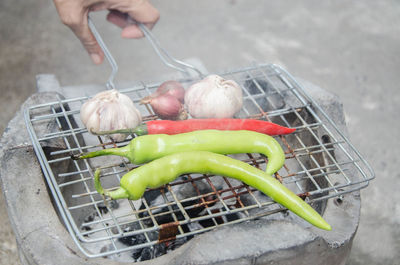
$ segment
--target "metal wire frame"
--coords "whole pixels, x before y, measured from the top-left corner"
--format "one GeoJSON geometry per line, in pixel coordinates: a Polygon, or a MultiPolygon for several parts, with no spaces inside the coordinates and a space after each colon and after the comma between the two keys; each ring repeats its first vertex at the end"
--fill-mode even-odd
{"type": "MultiPolygon", "coordinates": [[[[286,210],[267,198],[260,199],[255,189],[222,176],[217,176],[188,174],[161,188],[149,190],[159,192],[161,200],[156,204],[150,203],[144,198],[138,202],[126,201],[128,211],[121,213],[112,207],[109,200],[105,205],[102,197],[93,189],[93,162],[102,162],[105,169],[102,175],[104,179],[112,179],[118,184],[122,175],[138,165],[131,165],[124,159],[116,159],[112,163],[99,157],[94,161],[70,162],[70,154],[102,148],[118,147],[128,142],[114,143],[98,136],[95,144],[82,143],[82,137],[97,138],[88,134],[87,130],[75,122],[74,117],[78,115],[80,107],[87,97],[72,99],[62,99],[28,108],[25,112],[25,120],[34,147],[58,211],[77,246],[88,257],[108,256],[127,251],[156,245],[168,241],[186,238],[205,232],[220,226],[229,225],[278,213],[286,210]],[[50,140],[58,140],[64,143],[65,149],[56,150],[46,156],[43,147],[43,143],[50,140]],[[196,195],[181,199],[174,189],[182,185],[192,185],[196,195]],[[120,246],[118,239],[139,235],[145,238],[144,242],[131,246],[120,246]],[[41,134],[36,128],[39,123],[55,122],[59,128],[54,132],[41,134]],[[109,246],[106,251],[97,251],[89,250],[92,244],[101,244],[109,246]],[[184,226],[202,223],[207,222],[208,226],[187,231],[184,226]],[[60,163],[67,162],[72,164],[66,172],[58,172],[60,163]],[[82,214],[92,214],[97,218],[82,220],[82,214]],[[217,188],[214,181],[218,178],[222,179],[223,186],[217,188]],[[202,215],[192,216],[191,211],[202,209],[202,215]],[[173,233],[163,237],[159,236],[172,227],[173,233]],[[199,188],[199,184],[206,184],[209,189],[205,192],[199,188]],[[166,217],[171,219],[167,224],[159,221],[166,217]],[[73,195],[65,191],[74,190],[73,195]],[[235,214],[235,218],[227,218],[235,214]]],[[[242,85],[245,103],[238,116],[273,121],[285,126],[297,128],[293,135],[275,137],[284,149],[286,157],[286,165],[274,176],[310,203],[326,202],[329,198],[341,198],[344,194],[359,190],[367,186],[374,177],[374,173],[369,165],[334,122],[289,73],[277,65],[261,64],[219,74],[242,85]],[[269,85],[269,90],[265,91],[265,84],[269,85]],[[286,99],[291,96],[295,103],[286,99]],[[251,89],[245,84],[251,84],[251,89]]],[[[150,94],[159,84],[141,84],[141,85],[121,90],[138,103],[142,97],[150,94]]],[[[263,169],[268,162],[266,158],[257,154],[247,154],[240,158],[245,162],[263,169]]],[[[156,115],[146,105],[143,112],[145,120],[155,119],[156,115]]],[[[196,80],[182,79],[181,83],[188,84],[196,80]]]]}
{"type": "MultiPolygon", "coordinates": [[[[158,40],[148,28],[142,23],[134,21],[131,17],[127,16],[127,22],[138,25],[144,35],[151,45],[155,52],[159,57],[162,62],[167,66],[171,68],[181,72],[186,76],[190,76],[190,70],[197,74],[201,79],[205,75],[198,69],[190,64],[177,59],[171,56],[160,44],[158,40]]],[[[106,83],[106,89],[115,89],[114,79],[118,71],[118,65],[114,58],[112,54],[103,40],[94,23],[91,17],[88,15],[88,25],[90,29],[97,41],[100,47],[103,51],[106,58],[111,67],[111,73],[106,83]]]]}

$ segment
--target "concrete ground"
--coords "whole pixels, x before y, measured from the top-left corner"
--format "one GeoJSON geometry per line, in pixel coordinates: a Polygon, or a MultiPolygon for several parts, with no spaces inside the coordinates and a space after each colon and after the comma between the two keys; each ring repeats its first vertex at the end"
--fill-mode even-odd
{"type": "MultiPolygon", "coordinates": [[[[400,147],[398,139],[400,125],[398,116],[400,97],[400,2],[395,0],[336,1],[290,1],[286,0],[276,1],[236,0],[213,1],[153,0],[154,5],[160,10],[162,16],[154,31],[165,48],[178,58],[199,57],[210,71],[219,71],[243,67],[255,62],[268,62],[281,64],[293,74],[339,95],[344,104],[348,127],[352,141],[376,171],[376,178],[362,193],[361,221],[348,264],[399,264],[400,250],[400,194],[397,190],[400,184],[399,161],[398,151],[400,147]]],[[[77,39],[60,21],[51,0],[22,1],[2,0],[0,4],[0,107],[0,133],[4,130],[7,124],[24,100],[35,91],[35,75],[42,73],[56,74],[62,85],[103,84],[109,72],[109,65],[93,66],[77,39]]],[[[117,80],[129,81],[140,80],[144,81],[159,80],[161,75],[170,72],[160,61],[145,40],[120,40],[119,30],[103,21],[104,12],[95,16],[99,29],[121,68],[117,80]]],[[[14,236],[7,217],[4,199],[0,195],[0,264],[19,264],[14,236]]]]}

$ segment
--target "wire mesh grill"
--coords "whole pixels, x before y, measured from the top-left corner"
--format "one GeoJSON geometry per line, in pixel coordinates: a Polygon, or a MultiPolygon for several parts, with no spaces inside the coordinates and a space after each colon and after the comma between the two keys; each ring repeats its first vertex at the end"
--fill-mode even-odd
{"type": "MultiPolygon", "coordinates": [[[[130,164],[126,159],[118,157],[98,157],[76,162],[69,158],[73,154],[126,145],[130,138],[121,143],[115,143],[103,137],[90,135],[79,119],[80,106],[89,98],[83,98],[63,99],[31,107],[25,111],[26,122],[34,147],[59,213],[72,237],[82,252],[89,257],[110,256],[123,258],[126,254],[134,261],[147,259],[141,255],[145,249],[151,249],[149,257],[156,257],[176,248],[197,234],[222,226],[268,216],[289,216],[285,209],[257,191],[239,181],[220,176],[197,174],[187,174],[166,185],[156,189],[148,189],[142,199],[137,201],[122,200],[105,202],[95,190],[93,184],[93,174],[96,167],[104,167],[102,181],[107,188],[116,188],[122,176],[137,165],[130,164]]],[[[242,86],[244,94],[244,106],[236,118],[250,118],[268,120],[284,126],[297,128],[294,134],[275,137],[284,149],[286,158],[285,165],[275,174],[276,178],[322,213],[328,198],[339,198],[344,194],[364,188],[374,176],[372,169],[334,123],[314,100],[308,96],[292,76],[277,65],[262,64],[219,74],[227,79],[232,79],[242,86]]],[[[139,100],[156,90],[158,83],[137,85],[120,91],[130,97],[138,107],[139,100]]],[[[242,154],[232,156],[264,170],[268,159],[260,154],[242,154]]],[[[145,105],[139,107],[145,121],[158,118],[149,107],[145,105]]],[[[186,86],[198,80],[185,79],[180,81],[186,86]]]]}

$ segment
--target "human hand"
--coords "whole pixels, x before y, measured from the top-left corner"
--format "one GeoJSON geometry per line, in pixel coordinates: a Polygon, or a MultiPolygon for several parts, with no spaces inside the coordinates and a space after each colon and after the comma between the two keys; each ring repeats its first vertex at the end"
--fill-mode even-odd
{"type": "Polygon", "coordinates": [[[69,27],[79,39],[91,57],[92,61],[96,64],[101,64],[104,58],[104,54],[88,26],[88,13],[92,11],[106,10],[110,11],[107,17],[108,21],[122,28],[121,36],[124,38],[139,38],[143,37],[143,33],[137,25],[131,23],[131,19],[144,24],[151,29],[159,19],[159,11],[146,0],[53,0],[62,22],[69,27]]]}

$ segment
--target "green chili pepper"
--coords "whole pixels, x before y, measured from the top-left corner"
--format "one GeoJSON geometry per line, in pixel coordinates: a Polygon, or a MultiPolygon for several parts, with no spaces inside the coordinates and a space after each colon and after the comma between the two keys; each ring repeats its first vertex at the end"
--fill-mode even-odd
{"type": "Polygon", "coordinates": [[[113,199],[118,199],[127,198],[131,200],[136,200],[142,197],[147,187],[152,188],[159,187],[172,181],[182,174],[197,173],[220,175],[237,179],[259,190],[276,202],[282,205],[312,224],[322,229],[331,230],[330,225],[309,205],[273,177],[258,169],[244,162],[219,154],[203,151],[191,151],[185,152],[177,153],[160,158],[132,170],[123,176],[120,183],[120,187],[116,190],[112,191],[103,190],[100,181],[100,168],[95,171],[95,187],[98,193],[108,196],[113,199]]]}
{"type": "Polygon", "coordinates": [[[116,155],[126,157],[134,164],[141,164],[174,153],[186,151],[208,151],[221,154],[256,153],[264,154],[269,159],[266,168],[266,173],[272,175],[276,172],[283,166],[285,158],[284,153],[279,143],[271,136],[256,132],[243,130],[239,131],[200,130],[199,130],[191,132],[173,135],[160,134],[156,135],[147,135],[136,137],[126,146],[119,148],[110,148],[78,155],[72,158],[79,159],[90,158],[105,155],[116,155]]]}

